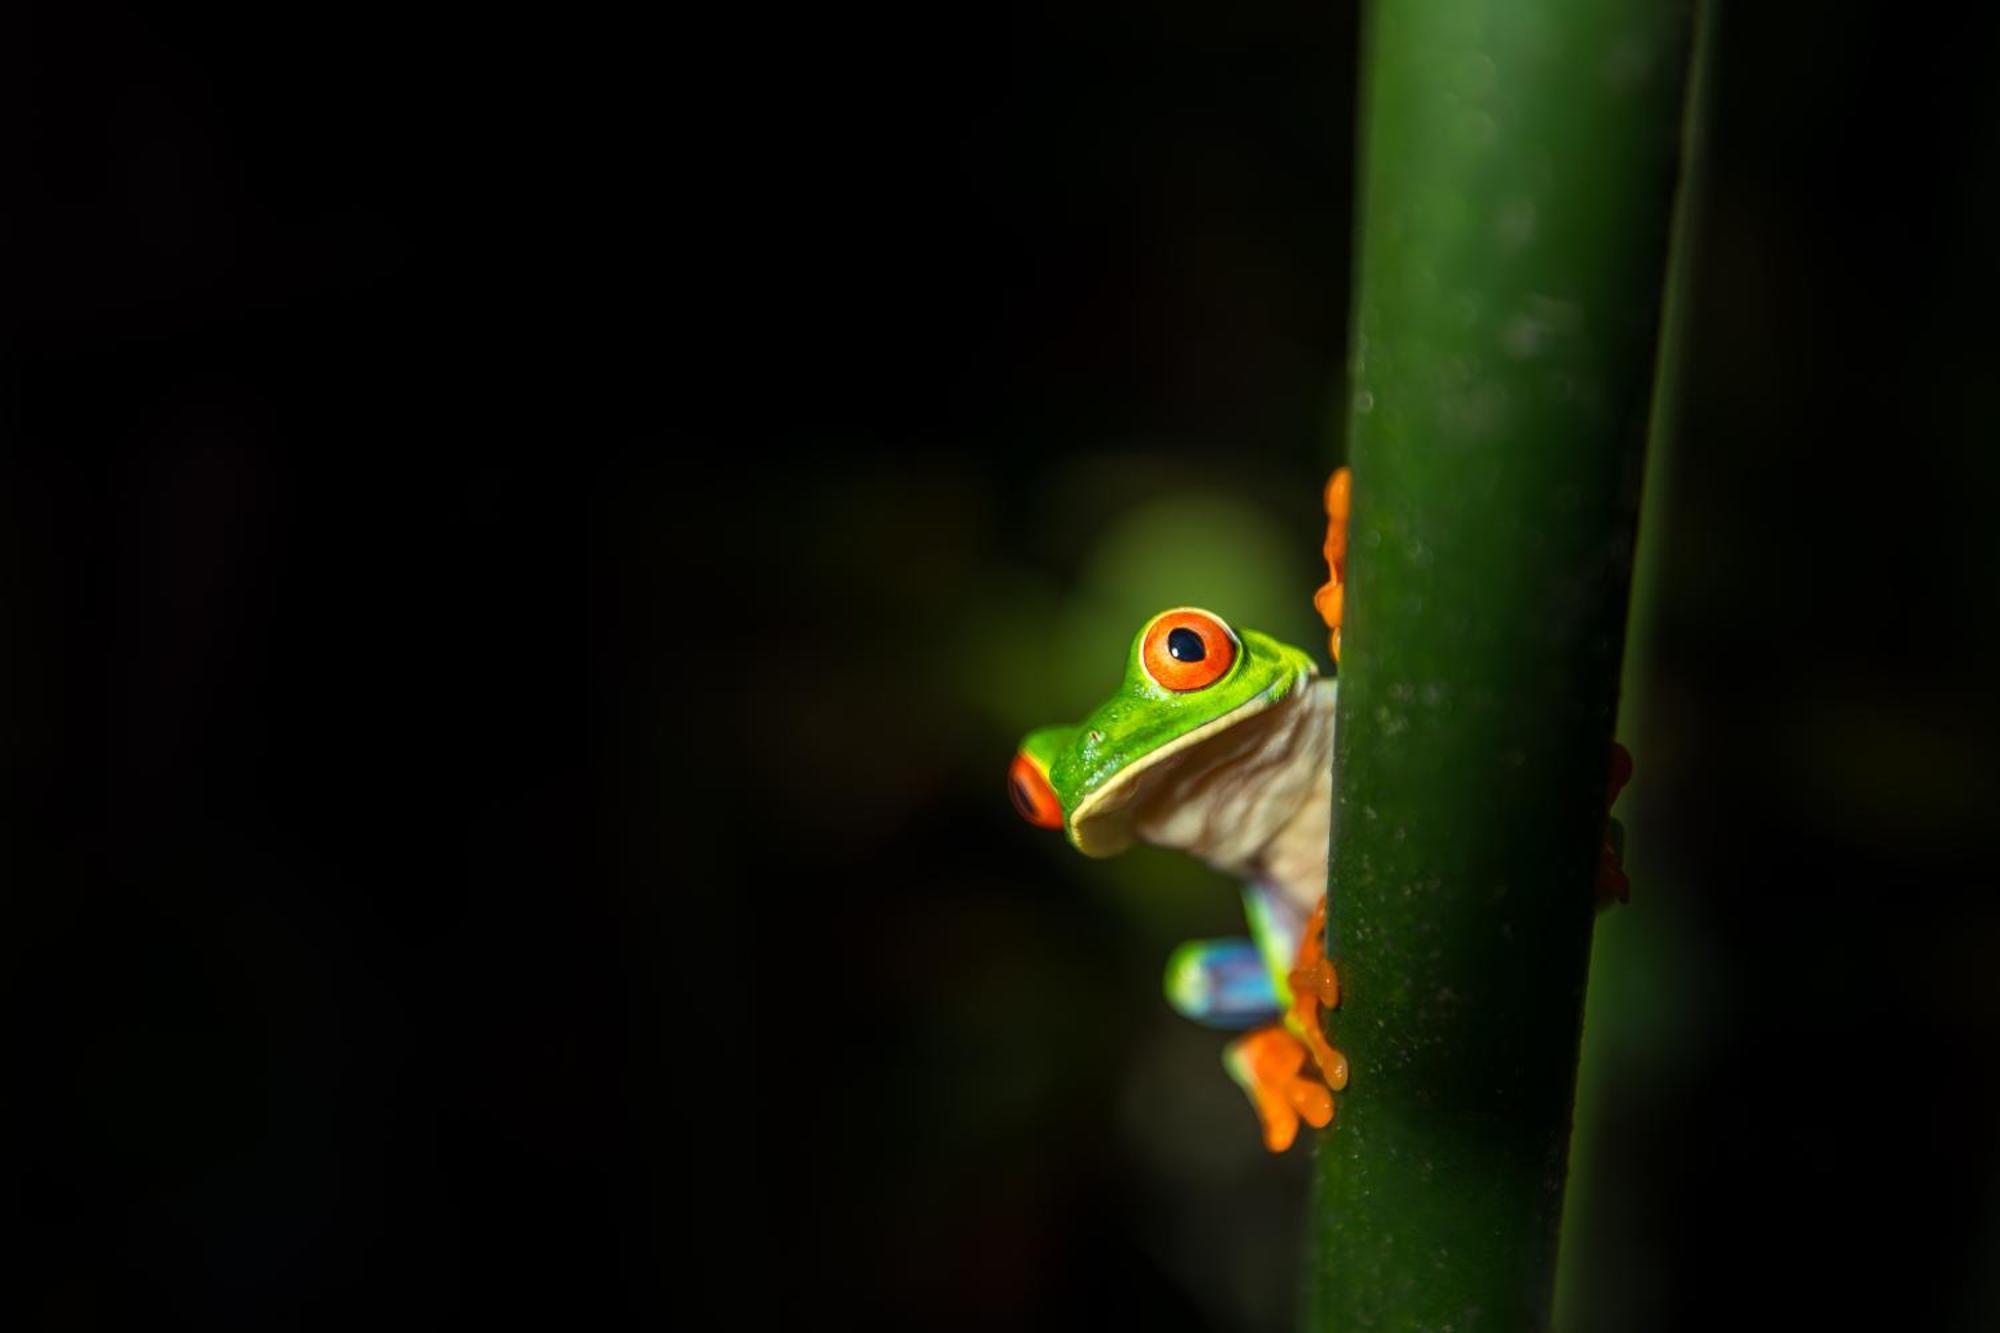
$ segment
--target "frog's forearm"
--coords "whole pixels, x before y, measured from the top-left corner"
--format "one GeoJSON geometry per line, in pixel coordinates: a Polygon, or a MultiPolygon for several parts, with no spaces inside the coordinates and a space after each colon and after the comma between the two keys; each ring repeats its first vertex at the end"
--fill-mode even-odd
{"type": "Polygon", "coordinates": [[[1279,1010],[1289,1008],[1292,1002],[1288,978],[1293,968],[1307,917],[1293,906],[1284,890],[1268,882],[1254,881],[1243,886],[1242,897],[1245,918],[1271,981],[1279,1010]]]}

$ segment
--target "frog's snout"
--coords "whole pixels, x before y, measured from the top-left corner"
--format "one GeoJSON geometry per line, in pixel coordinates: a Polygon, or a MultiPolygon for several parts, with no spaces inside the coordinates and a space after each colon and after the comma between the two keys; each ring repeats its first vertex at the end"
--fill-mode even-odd
{"type": "Polygon", "coordinates": [[[1026,752],[1018,752],[1010,767],[1008,779],[1009,795],[1016,809],[1027,822],[1040,828],[1061,829],[1064,823],[1062,808],[1044,772],[1026,752]]]}

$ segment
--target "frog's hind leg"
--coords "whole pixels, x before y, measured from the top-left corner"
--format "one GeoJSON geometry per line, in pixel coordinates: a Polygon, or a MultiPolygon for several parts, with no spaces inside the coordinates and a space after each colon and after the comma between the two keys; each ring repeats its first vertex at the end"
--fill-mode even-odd
{"type": "Polygon", "coordinates": [[[1303,1043],[1282,1025],[1261,1028],[1231,1042],[1224,1052],[1224,1066],[1249,1097],[1261,1120],[1266,1147],[1273,1152],[1283,1152],[1294,1142],[1300,1119],[1319,1129],[1331,1123],[1334,1111],[1331,1091],[1306,1071],[1307,1051],[1303,1043]]]}
{"type": "Polygon", "coordinates": [[[1183,1016],[1210,1027],[1238,1030],[1276,1023],[1285,1007],[1261,952],[1249,939],[1239,938],[1188,941],[1175,950],[1167,963],[1163,985],[1168,1003],[1183,1016]]]}

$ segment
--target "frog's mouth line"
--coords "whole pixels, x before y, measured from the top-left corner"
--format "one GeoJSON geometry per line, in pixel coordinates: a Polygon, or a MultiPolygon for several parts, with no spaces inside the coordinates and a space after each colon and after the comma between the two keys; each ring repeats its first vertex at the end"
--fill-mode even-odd
{"type": "Polygon", "coordinates": [[[1119,770],[1104,786],[1086,796],[1069,816],[1070,841],[1087,856],[1104,857],[1116,854],[1134,841],[1127,810],[1139,804],[1151,779],[1161,777],[1220,734],[1278,705],[1303,700],[1318,672],[1306,667],[1291,677],[1280,679],[1243,703],[1119,770]]]}

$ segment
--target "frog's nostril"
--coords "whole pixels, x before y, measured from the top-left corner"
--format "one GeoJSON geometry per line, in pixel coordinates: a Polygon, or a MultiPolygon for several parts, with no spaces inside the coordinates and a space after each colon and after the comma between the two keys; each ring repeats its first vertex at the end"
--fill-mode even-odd
{"type": "Polygon", "coordinates": [[[1023,819],[1038,827],[1056,829],[1062,827],[1063,821],[1061,806],[1041,769],[1024,752],[1016,755],[1009,772],[1008,786],[1010,798],[1023,819]]]}

